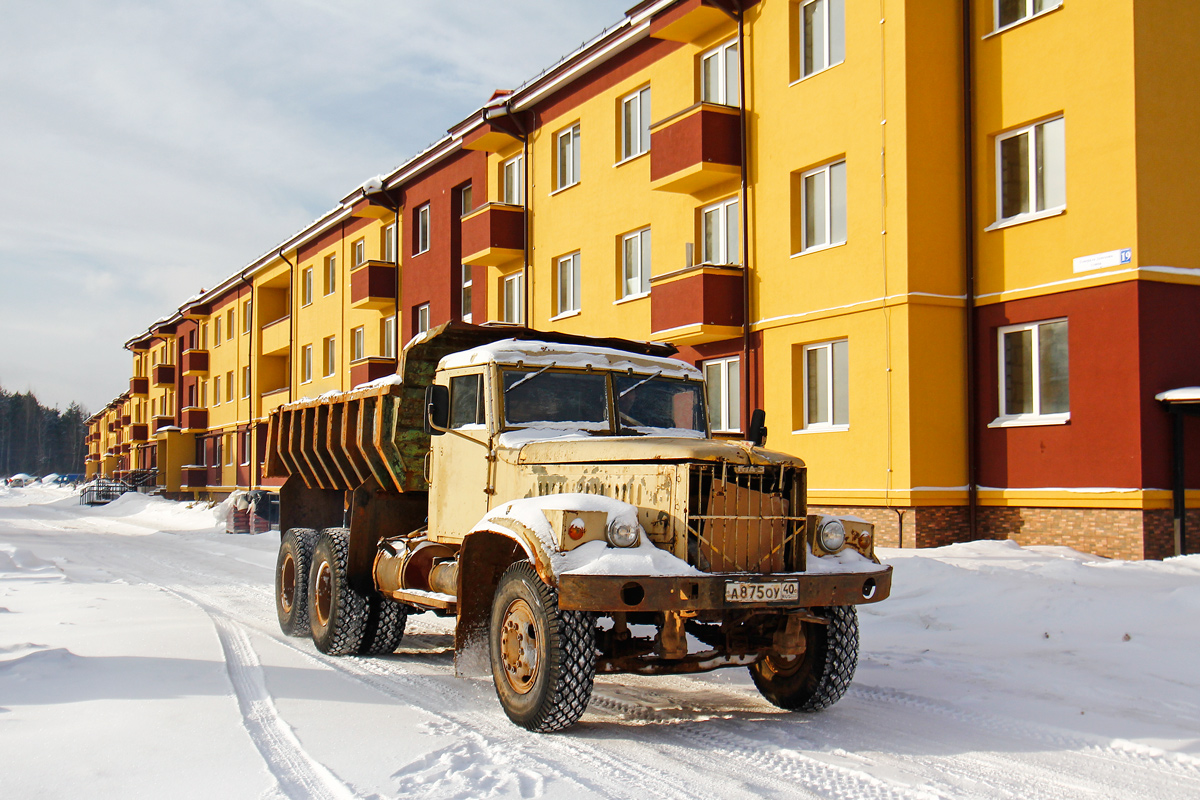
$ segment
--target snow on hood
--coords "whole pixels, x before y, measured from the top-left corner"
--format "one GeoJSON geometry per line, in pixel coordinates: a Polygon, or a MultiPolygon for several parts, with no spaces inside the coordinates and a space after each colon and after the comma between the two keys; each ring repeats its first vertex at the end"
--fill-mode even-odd
{"type": "Polygon", "coordinates": [[[531,366],[545,366],[553,363],[560,367],[585,368],[618,371],[633,370],[642,374],[661,370],[661,374],[666,377],[701,379],[700,370],[678,359],[644,355],[603,347],[589,347],[583,350],[577,345],[510,339],[501,340],[445,356],[439,363],[439,370],[487,363],[514,364],[518,362],[531,366]]]}

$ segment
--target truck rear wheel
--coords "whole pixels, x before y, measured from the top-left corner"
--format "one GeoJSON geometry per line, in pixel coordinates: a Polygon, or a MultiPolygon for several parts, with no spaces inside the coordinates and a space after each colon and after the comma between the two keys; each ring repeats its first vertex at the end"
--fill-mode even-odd
{"type": "Polygon", "coordinates": [[[575,723],[583,714],[591,695],[595,672],[595,646],[592,613],[559,610],[557,592],[543,582],[529,562],[519,562],[509,567],[501,577],[493,602],[489,633],[492,674],[498,697],[506,714],[514,723],[535,732],[551,732],[561,730],[575,723]]]}
{"type": "Polygon", "coordinates": [[[287,531],[282,538],[277,560],[275,579],[275,594],[278,618],[281,630],[289,636],[305,636],[309,634],[308,587],[310,563],[317,535],[315,530],[303,528],[295,528],[287,531]]]}
{"type": "Polygon", "coordinates": [[[362,643],[367,617],[368,599],[351,587],[348,574],[349,532],[343,528],[324,529],[316,541],[310,569],[308,589],[310,604],[310,628],[313,640],[319,651],[332,655],[347,655],[357,653],[362,643]]]}
{"type": "Polygon", "coordinates": [[[393,653],[399,645],[404,635],[409,607],[377,593],[369,599],[368,613],[361,645],[358,652],[364,655],[385,655],[393,653]]]}
{"type": "Polygon", "coordinates": [[[748,668],[755,685],[766,699],[780,708],[802,711],[819,711],[830,707],[843,697],[851,684],[857,665],[859,632],[856,608],[852,606],[837,606],[815,610],[830,617],[827,625],[807,622],[803,623],[806,647],[803,655],[790,657],[769,653],[748,668]]]}

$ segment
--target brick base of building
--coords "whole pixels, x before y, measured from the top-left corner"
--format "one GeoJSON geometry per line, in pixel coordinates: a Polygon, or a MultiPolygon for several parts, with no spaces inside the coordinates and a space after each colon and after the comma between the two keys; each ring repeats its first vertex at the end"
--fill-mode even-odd
{"type": "MultiPolygon", "coordinates": [[[[1014,507],[978,507],[978,539],[1010,539],[1022,545],[1059,545],[1110,558],[1133,560],[1167,558],[1175,553],[1172,513],[1166,509],[1145,510],[1129,509],[1014,507]]],[[[857,516],[875,524],[877,544],[886,547],[927,548],[971,540],[968,509],[961,506],[938,506],[891,508],[839,506],[810,506],[809,513],[857,516]]],[[[1200,509],[1190,509],[1187,514],[1188,553],[1200,553],[1200,509]]]]}

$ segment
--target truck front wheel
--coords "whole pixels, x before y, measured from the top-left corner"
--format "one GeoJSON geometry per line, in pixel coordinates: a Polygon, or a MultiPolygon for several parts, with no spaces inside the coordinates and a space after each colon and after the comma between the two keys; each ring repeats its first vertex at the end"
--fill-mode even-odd
{"type": "Polygon", "coordinates": [[[805,652],[798,656],[766,655],[748,668],[754,683],[764,697],[776,706],[789,710],[820,711],[830,707],[843,697],[850,685],[856,669],[859,643],[859,632],[856,608],[852,606],[837,606],[815,610],[830,617],[828,625],[808,622],[803,623],[805,638],[805,652]]]}
{"type": "Polygon", "coordinates": [[[507,715],[514,723],[535,732],[551,732],[561,730],[575,723],[583,714],[591,695],[595,672],[595,646],[592,614],[580,611],[565,611],[558,608],[557,592],[542,581],[528,562],[519,562],[509,567],[501,577],[493,602],[489,633],[492,674],[498,697],[507,715]]]}
{"type": "Polygon", "coordinates": [[[289,636],[305,636],[309,634],[308,591],[309,571],[312,554],[317,536],[316,531],[304,528],[292,528],[283,535],[278,555],[275,579],[275,593],[278,620],[282,631],[289,636]]]}
{"type": "Polygon", "coordinates": [[[329,655],[357,654],[362,643],[368,612],[368,600],[350,585],[348,575],[349,531],[342,528],[324,529],[316,541],[310,569],[308,588],[310,607],[310,627],[313,640],[318,650],[329,655]]]}

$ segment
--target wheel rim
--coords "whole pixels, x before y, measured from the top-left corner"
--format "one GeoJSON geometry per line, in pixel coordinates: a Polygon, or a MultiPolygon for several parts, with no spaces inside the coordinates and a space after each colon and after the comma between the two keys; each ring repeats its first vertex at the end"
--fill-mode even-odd
{"type": "Polygon", "coordinates": [[[504,675],[509,686],[518,694],[525,694],[531,691],[538,677],[540,669],[540,646],[543,639],[537,617],[526,600],[518,598],[510,603],[502,617],[500,640],[501,657],[504,665],[504,675]]]}
{"type": "Polygon", "coordinates": [[[769,677],[792,677],[798,672],[803,661],[803,657],[798,655],[793,656],[771,653],[764,656],[759,663],[764,673],[769,677]]]}
{"type": "Polygon", "coordinates": [[[280,602],[284,613],[290,613],[295,600],[296,585],[296,566],[291,553],[287,553],[282,566],[280,588],[280,602]]]}
{"type": "Polygon", "coordinates": [[[333,591],[332,582],[332,572],[328,561],[321,561],[318,568],[315,584],[316,594],[315,610],[318,623],[323,627],[327,626],[331,615],[333,591]]]}

